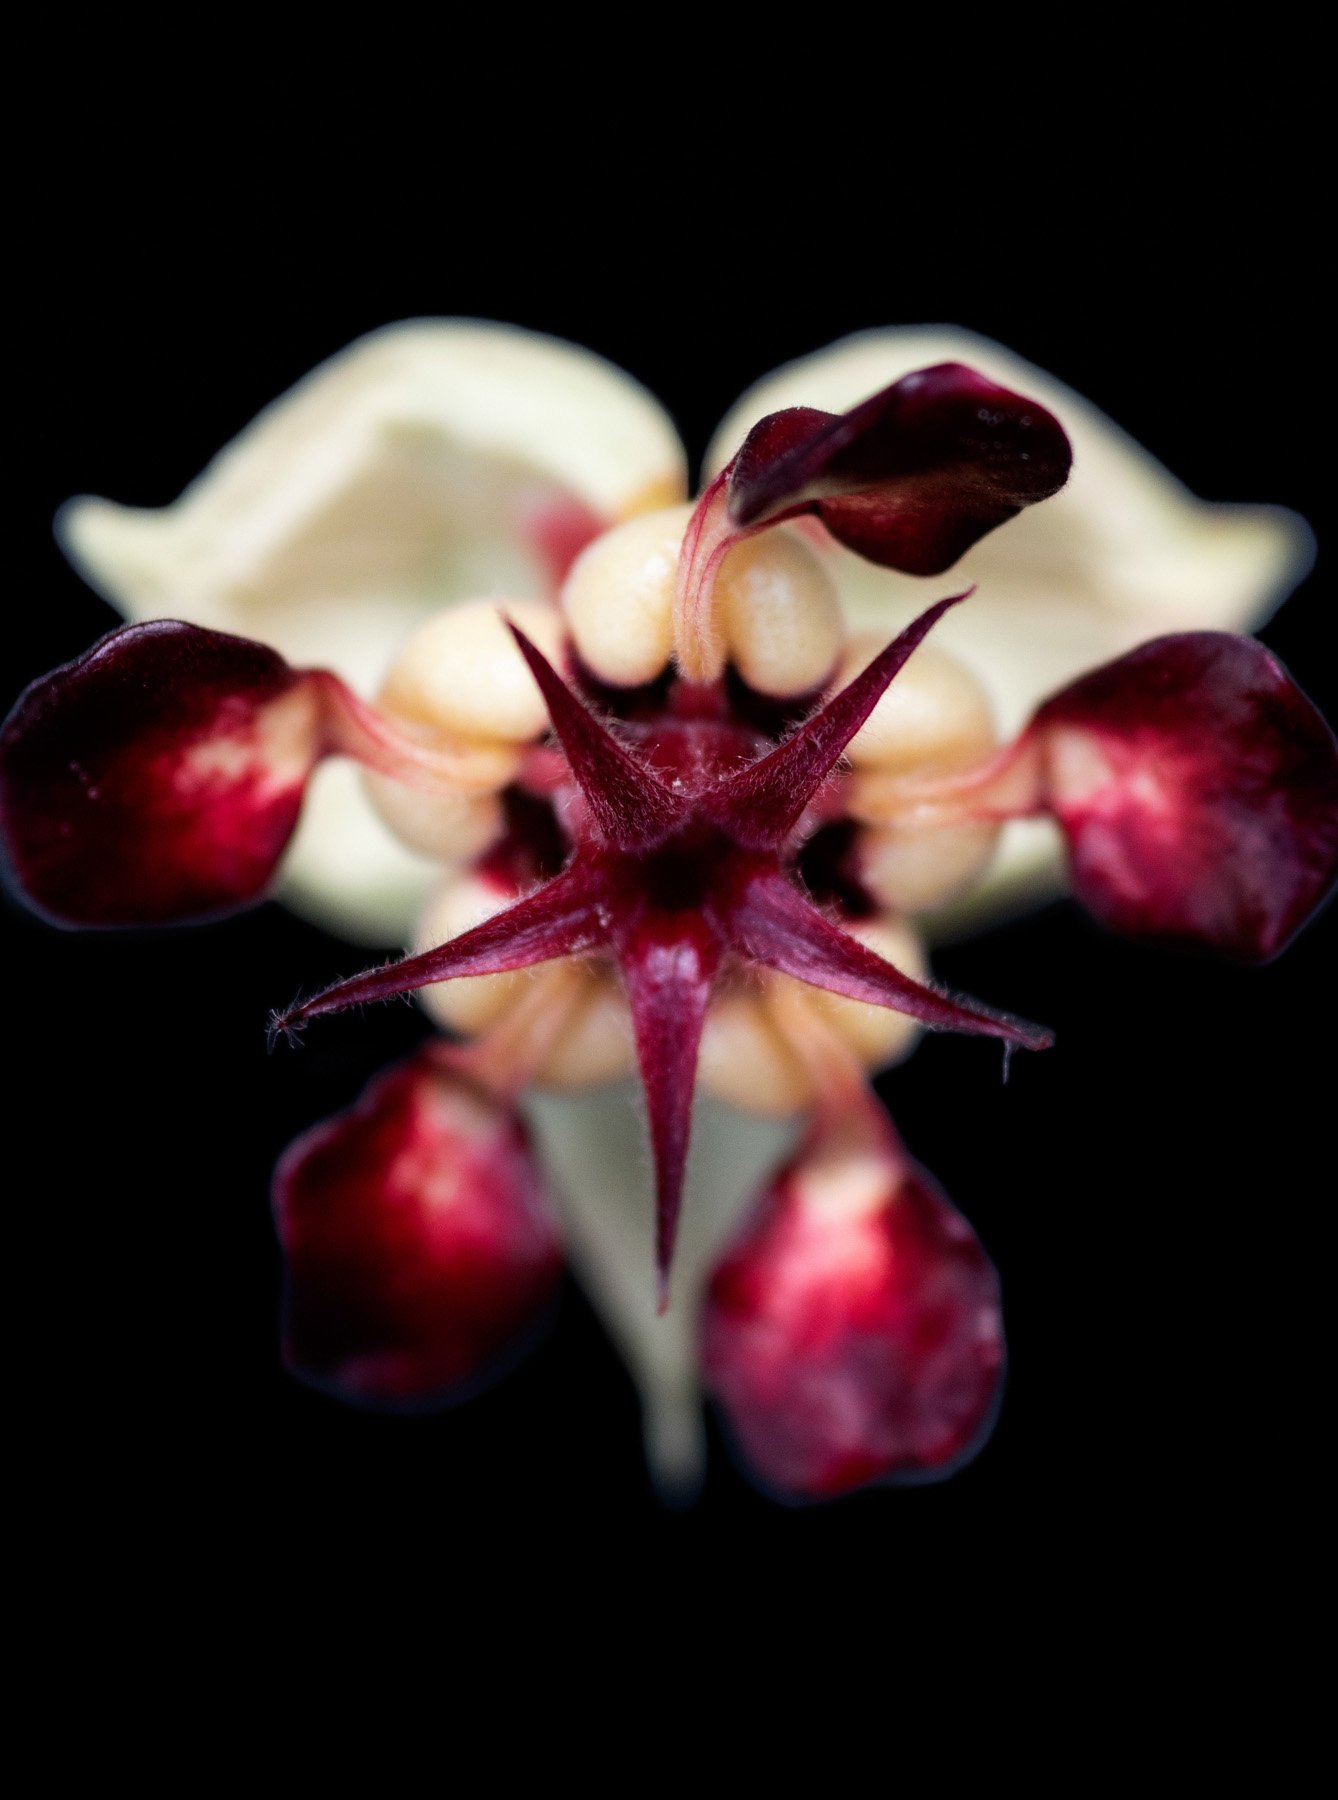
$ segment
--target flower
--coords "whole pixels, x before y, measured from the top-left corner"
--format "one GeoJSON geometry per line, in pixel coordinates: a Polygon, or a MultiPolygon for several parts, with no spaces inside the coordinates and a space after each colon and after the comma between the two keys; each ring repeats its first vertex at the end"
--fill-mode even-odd
{"type": "Polygon", "coordinates": [[[697,505],[681,504],[682,460],[662,414],[629,380],[580,352],[499,327],[401,326],[357,346],[275,408],[166,515],[75,502],[61,526],[75,559],[138,619],[23,696],[0,748],[0,806],[13,878],[30,903],[64,923],[110,925],[209,916],[255,899],[275,872],[295,902],[373,941],[402,930],[443,861],[448,867],[413,929],[418,953],[285,1010],[280,1028],[408,989],[464,1041],[433,1045],[290,1150],[276,1177],[276,1210],[291,1269],[285,1354],[303,1376],[365,1403],[432,1404],[489,1375],[534,1326],[556,1279],[558,1249],[542,1167],[557,1176],[563,1237],[647,1391],[651,1451],[668,1485],[689,1483],[699,1460],[697,1311],[706,1376],[753,1468],[780,1491],[813,1498],[896,1473],[943,1472],[978,1442],[996,1402],[1002,1357],[997,1281],[977,1240],[871,1103],[864,1074],[908,1052],[918,1023],[1043,1048],[1046,1032],[929,985],[913,920],[961,917],[965,893],[1012,901],[1052,881],[1061,834],[1078,898],[1117,930],[1255,959],[1274,955],[1321,902],[1338,861],[1338,762],[1329,730],[1268,652],[1219,628],[1249,623],[1305,557],[1305,533],[1286,514],[1201,508],[1073,396],[979,340],[874,333],[783,374],[736,418],[697,505]],[[637,1178],[626,1107],[595,1092],[637,1064],[647,1090],[657,1206],[637,1178]],[[908,592],[951,567],[977,583],[926,608],[908,592]],[[1040,817],[1052,835],[1004,845],[1001,875],[982,882],[1003,830],[1040,817]],[[697,1171],[679,1222],[695,1079],[717,1098],[691,1124],[697,1171]],[[663,1300],[672,1265],[673,1305],[654,1315],[651,1210],[663,1300]],[[770,1178],[799,1117],[799,1146],[770,1178]]]}

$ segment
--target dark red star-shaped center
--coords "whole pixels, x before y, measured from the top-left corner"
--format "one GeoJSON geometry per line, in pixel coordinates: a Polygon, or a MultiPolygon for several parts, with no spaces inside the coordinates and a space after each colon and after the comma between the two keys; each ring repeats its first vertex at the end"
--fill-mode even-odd
{"type": "Polygon", "coordinates": [[[732,960],[757,965],[854,999],[902,1011],[933,1027],[993,1035],[1012,1045],[1043,1048],[1051,1035],[1036,1027],[913,981],[841,928],[804,893],[794,869],[810,805],[886,687],[952,599],[928,610],[843,690],[778,746],[759,754],[756,739],[739,727],[707,721],[668,722],[643,746],[619,739],[582,703],[522,632],[514,635],[541,690],[578,795],[567,819],[574,849],[562,871],[499,914],[433,950],[340,984],[276,1017],[277,1028],[290,1033],[314,1016],[457,977],[501,972],[571,955],[601,953],[615,958],[627,989],[648,1111],[657,1186],[657,1244],[662,1301],[684,1182],[698,1048],[712,993],[732,960]]]}

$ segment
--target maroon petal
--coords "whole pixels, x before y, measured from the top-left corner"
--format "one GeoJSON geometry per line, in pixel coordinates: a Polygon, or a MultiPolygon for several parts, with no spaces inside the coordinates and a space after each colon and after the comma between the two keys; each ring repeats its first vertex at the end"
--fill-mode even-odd
{"type": "Polygon", "coordinates": [[[429,1050],[375,1081],[354,1109],[314,1128],[291,1146],[276,1171],[273,1206],[287,1265],[284,1323],[284,1361],[298,1377],[362,1404],[421,1405],[447,1400],[494,1369],[532,1328],[554,1291],[561,1267],[557,1237],[547,1210],[543,1180],[519,1117],[448,1071],[429,1050]]]}
{"type": "Polygon", "coordinates": [[[944,363],[909,375],[842,415],[797,407],[770,415],[753,427],[727,473],[727,516],[742,531],[808,512],[815,513],[837,540],[874,563],[922,576],[944,572],[985,533],[1064,486],[1071,462],[1071,448],[1060,425],[1044,408],[959,363],[944,363]]]}
{"type": "Polygon", "coordinates": [[[1171,944],[1206,946],[1251,963],[1274,957],[1323,901],[1338,874],[1338,749],[1333,732],[1276,658],[1255,640],[1198,631],[1154,640],[1081,679],[1042,705],[1023,742],[1041,753],[1043,794],[1067,835],[1075,892],[1091,912],[1118,931],[1171,944]]]}
{"type": "Polygon", "coordinates": [[[711,816],[739,842],[753,849],[781,845],[897,673],[945,611],[968,596],[969,591],[941,600],[918,617],[859,674],[775,750],[728,779],[708,800],[711,816]]]}
{"type": "Polygon", "coordinates": [[[116,630],[83,656],[27,688],[0,732],[0,830],[13,883],[30,905],[57,923],[99,926],[143,925],[203,918],[246,905],[260,896],[295,826],[307,777],[321,751],[321,699],[315,684],[261,644],[172,621],[157,621],[116,630]]]}
{"type": "Polygon", "coordinates": [[[815,1169],[810,1145],[779,1173],[711,1277],[703,1319],[704,1373],[747,1459],[768,1484],[793,1498],[826,1499],[873,1481],[903,1476],[947,1473],[981,1442],[994,1410],[1002,1376],[1003,1348],[998,1276],[970,1227],[924,1170],[889,1153],[882,1187],[865,1159],[843,1174],[838,1164],[815,1169]]]}
{"type": "Polygon", "coordinates": [[[962,1000],[913,980],[834,924],[781,873],[755,875],[739,899],[729,921],[734,948],[751,960],[809,984],[854,999],[900,1011],[932,1028],[998,1037],[1006,1044],[1036,1050],[1047,1048],[1054,1042],[1051,1032],[971,1000],[962,1000]]]}

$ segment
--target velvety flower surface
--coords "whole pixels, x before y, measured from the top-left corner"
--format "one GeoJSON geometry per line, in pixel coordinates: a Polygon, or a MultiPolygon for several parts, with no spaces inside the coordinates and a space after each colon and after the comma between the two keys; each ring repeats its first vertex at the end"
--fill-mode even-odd
{"type": "Polygon", "coordinates": [[[967,1222],[902,1148],[867,1085],[927,1028],[996,1036],[1005,1050],[1046,1048],[1049,1032],[933,983],[925,934],[1052,885],[1062,852],[1077,900],[1119,932],[1259,962],[1276,954],[1324,901],[1338,867],[1338,754],[1332,733],[1275,657],[1231,630],[1254,623],[1305,566],[1305,528],[1278,510],[1204,508],[1076,395],[970,334],[902,330],[848,341],[765,382],[729,416],[695,504],[665,415],[629,378],[580,350],[508,328],[449,321],[394,327],[348,350],[278,403],[162,514],[75,501],[61,517],[69,553],[134,622],[27,690],[0,736],[0,824],[12,884],[53,923],[99,928],[210,919],[275,891],[328,925],[410,953],[275,1014],[284,1035],[365,1001],[413,992],[446,1034],[291,1148],[275,1178],[275,1215],[287,1262],[284,1357],[297,1375],[361,1405],[437,1406],[488,1379],[534,1335],[567,1254],[642,1386],[652,1467],[666,1491],[688,1491],[700,1474],[703,1378],[747,1467],[784,1497],[825,1498],[871,1481],[947,1473],[984,1439],[998,1399],[1004,1348],[997,1277],[967,1222]],[[644,1128],[624,1085],[635,1074],[645,1098],[644,1128]]]}

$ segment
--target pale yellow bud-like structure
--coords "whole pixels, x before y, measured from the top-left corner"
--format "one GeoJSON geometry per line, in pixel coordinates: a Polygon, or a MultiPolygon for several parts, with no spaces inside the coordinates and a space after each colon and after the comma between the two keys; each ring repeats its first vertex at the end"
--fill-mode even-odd
{"type": "Polygon", "coordinates": [[[379,696],[380,710],[418,736],[427,747],[450,747],[460,771],[459,791],[366,774],[364,788],[382,820],[402,842],[423,855],[453,862],[467,861],[485,849],[501,831],[502,818],[497,793],[516,775],[522,745],[543,734],[548,713],[502,616],[513,618],[552,658],[559,655],[562,622],[553,607],[533,601],[496,601],[479,599],[442,612],[420,626],[396,657],[379,696]]]}
{"type": "Polygon", "coordinates": [[[620,982],[612,970],[595,969],[587,977],[585,991],[554,1046],[538,1070],[537,1079],[546,1089],[571,1090],[603,1085],[632,1075],[636,1068],[636,1053],[630,1009],[620,982]]]}
{"type": "Polygon", "coordinates": [[[697,1078],[700,1086],[722,1100],[745,1111],[767,1117],[784,1118],[812,1102],[812,1087],[802,1063],[778,1031],[758,992],[743,990],[716,997],[707,1016],[699,1051],[697,1078]]]}
{"type": "Polygon", "coordinates": [[[458,605],[431,618],[414,633],[395,660],[377,697],[380,708],[395,719],[435,730],[450,738],[519,745],[535,740],[548,728],[548,713],[541,694],[505,623],[508,617],[525,632],[552,661],[560,661],[563,622],[554,608],[531,600],[478,599],[458,605]]]}
{"type": "MultiPolygon", "coordinates": [[[[847,747],[847,756],[856,768],[899,777],[910,774],[919,777],[957,772],[984,760],[997,745],[991,702],[983,684],[962,661],[928,641],[915,650],[847,747]]],[[[885,647],[888,639],[865,631],[849,639],[833,688],[845,686],[885,647]]]]}
{"type": "Polygon", "coordinates": [[[858,877],[874,899],[889,910],[901,913],[925,912],[948,903],[970,889],[987,868],[995,852],[1001,828],[996,822],[970,820],[958,823],[922,826],[911,823],[861,831],[856,850],[858,877]]]}
{"type": "Polygon", "coordinates": [[[728,654],[743,679],[758,692],[782,699],[812,691],[825,682],[836,664],[843,640],[843,620],[835,581],[819,556],[796,532],[780,527],[739,543],[725,557],[714,591],[728,654]]]}
{"type": "Polygon", "coordinates": [[[667,667],[672,653],[674,588],[680,548],[693,507],[682,504],[627,520],[591,543],[574,562],[561,594],[561,604],[578,654],[593,673],[610,684],[632,687],[653,681],[667,667]]]}
{"type": "MultiPolygon", "coordinates": [[[[992,706],[983,684],[963,662],[931,642],[918,646],[846,751],[854,769],[845,798],[849,813],[871,827],[860,834],[857,850],[859,878],[879,904],[896,913],[925,912],[953,900],[981,876],[995,852],[1000,826],[989,821],[961,820],[947,822],[919,816],[916,785],[984,764],[997,746],[992,706]]],[[[882,647],[882,639],[863,632],[849,642],[834,686],[852,680],[882,647]]]]}
{"type": "Polygon", "coordinates": [[[363,787],[380,817],[400,841],[423,856],[451,863],[466,862],[483,852],[500,834],[504,821],[500,803],[493,793],[459,793],[418,787],[370,772],[363,772],[363,787]]]}
{"type": "MultiPolygon", "coordinates": [[[[828,678],[840,654],[843,626],[837,586],[820,556],[795,532],[780,528],[739,543],[724,557],[713,593],[724,651],[747,683],[762,694],[782,698],[812,692],[828,678]]],[[[654,680],[670,665],[674,639],[674,600],[680,550],[693,508],[679,505],[629,520],[589,544],[574,563],[561,595],[562,608],[580,658],[600,679],[619,686],[637,686],[654,680]]]]}

